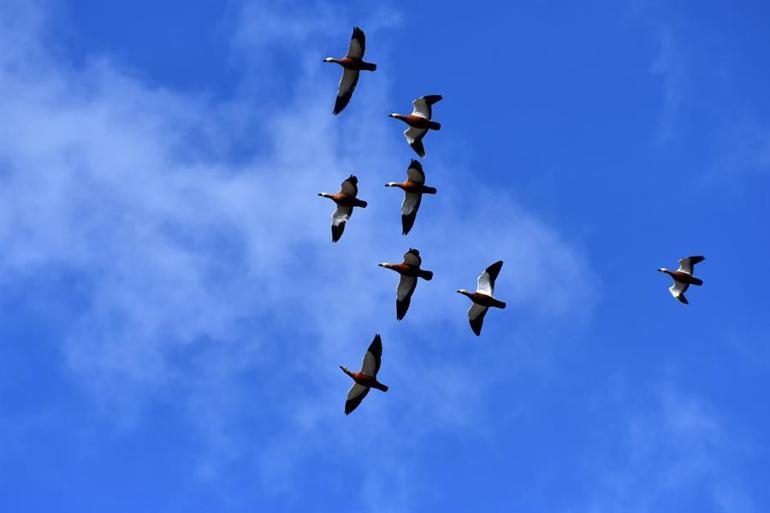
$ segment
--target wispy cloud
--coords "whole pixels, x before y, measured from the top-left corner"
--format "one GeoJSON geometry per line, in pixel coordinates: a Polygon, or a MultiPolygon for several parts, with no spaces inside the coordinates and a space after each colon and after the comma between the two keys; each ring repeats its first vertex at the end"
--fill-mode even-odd
{"type": "MultiPolygon", "coordinates": [[[[23,287],[28,276],[69,275],[76,288],[80,312],[60,333],[67,367],[98,403],[127,426],[143,420],[143,405],[155,401],[185,415],[202,442],[199,477],[216,481],[218,466],[242,460],[255,461],[268,488],[289,492],[298,464],[333,445],[351,459],[363,442],[373,448],[382,465],[363,473],[403,483],[409,454],[423,435],[443,429],[474,430],[473,414],[484,407],[482,389],[534,360],[509,356],[534,345],[531,327],[549,316],[576,321],[590,313],[595,290],[593,272],[580,251],[507,194],[488,189],[462,166],[442,165],[434,180],[441,195],[426,201],[413,237],[403,239],[398,228],[400,197],[381,185],[401,175],[410,156],[399,130],[383,116],[389,93],[386,80],[364,80],[345,119],[332,119],[329,112],[336,82],[322,66],[301,71],[294,90],[257,109],[245,123],[260,126],[258,149],[246,159],[231,159],[227,148],[244,145],[227,129],[245,125],[242,109],[257,105],[257,98],[244,96],[222,104],[149,86],[121,72],[106,56],[97,56],[78,70],[44,50],[45,25],[18,19],[10,8],[2,14],[17,25],[16,35],[0,34],[0,110],[5,114],[0,132],[0,271],[7,285],[23,287]],[[498,257],[507,260],[498,289],[510,306],[506,313],[492,312],[485,331],[506,341],[498,353],[457,358],[438,350],[469,341],[465,302],[453,290],[472,286],[479,271],[498,257]],[[354,365],[374,331],[383,332],[387,346],[385,374],[394,386],[388,397],[369,400],[364,414],[346,420],[340,411],[347,385],[336,364],[354,365]],[[409,319],[397,327],[393,317],[395,275],[376,268],[376,262],[398,259],[409,246],[419,246],[437,279],[419,287],[409,319]],[[361,195],[372,205],[354,216],[340,245],[329,242],[331,204],[314,193],[334,189],[351,170],[361,178],[361,195]],[[377,448],[377,440],[388,430],[412,434],[408,439],[377,448]],[[422,344],[436,353],[415,350],[412,344],[422,344]]],[[[277,9],[249,8],[237,36],[239,44],[282,47],[314,43],[315,31],[303,30],[309,24],[346,42],[349,29],[329,17],[295,18],[277,9]],[[250,28],[268,18],[267,29],[256,38],[250,28]]],[[[374,478],[363,485],[362,498],[386,494],[374,478]]],[[[397,510],[407,506],[408,485],[400,497],[386,497],[397,510]]]]}
{"type": "Polygon", "coordinates": [[[570,510],[597,513],[622,511],[630,512],[698,510],[736,513],[754,511],[751,499],[743,485],[740,470],[742,461],[750,454],[750,448],[744,445],[745,437],[739,436],[702,397],[683,391],[671,382],[665,381],[640,401],[630,401],[639,405],[629,409],[629,397],[622,391],[609,402],[617,405],[619,437],[615,437],[614,428],[607,427],[606,432],[598,438],[605,442],[619,440],[596,451],[596,459],[590,463],[596,484],[586,506],[570,510]]]}

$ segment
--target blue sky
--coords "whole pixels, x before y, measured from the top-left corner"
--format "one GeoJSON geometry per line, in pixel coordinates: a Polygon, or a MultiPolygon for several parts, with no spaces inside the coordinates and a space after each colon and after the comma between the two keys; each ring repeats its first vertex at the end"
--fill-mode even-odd
{"type": "Polygon", "coordinates": [[[8,0],[0,4],[0,445],[0,510],[21,512],[370,511],[506,511],[570,513],[761,512],[769,509],[770,381],[767,204],[770,169],[770,83],[767,3],[628,1],[482,3],[412,2],[127,2],[117,5],[91,0],[8,0]],[[406,239],[400,233],[400,194],[383,183],[401,179],[412,155],[391,112],[403,112],[422,94],[443,94],[433,114],[444,127],[426,138],[425,174],[440,193],[425,200],[415,227],[406,239]],[[362,77],[351,104],[338,119],[331,116],[339,70],[320,59],[343,54],[354,24],[368,33],[367,58],[380,67],[362,77]],[[391,391],[370,396],[349,418],[342,413],[349,382],[337,365],[356,366],[375,331],[383,334],[382,380],[391,391]],[[453,291],[472,287],[480,270],[498,258],[506,261],[495,290],[509,308],[488,314],[482,338],[475,338],[466,322],[467,300],[453,291]],[[436,278],[419,286],[405,321],[394,319],[395,275],[375,267],[415,246],[436,278]],[[352,171],[360,177],[360,196],[371,205],[353,216],[339,245],[329,243],[330,204],[314,193],[333,190],[352,171]],[[689,292],[689,308],[670,298],[668,278],[654,271],[690,253],[707,255],[698,270],[706,286],[689,292]]]}

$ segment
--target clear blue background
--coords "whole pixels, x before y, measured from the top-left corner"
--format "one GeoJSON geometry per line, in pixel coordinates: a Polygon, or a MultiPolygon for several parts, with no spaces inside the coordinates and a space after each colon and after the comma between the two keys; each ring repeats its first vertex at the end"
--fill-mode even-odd
{"type": "Polygon", "coordinates": [[[0,114],[0,202],[0,510],[12,512],[370,511],[673,512],[761,512],[770,509],[768,478],[770,427],[769,217],[770,157],[770,6],[765,2],[458,2],[184,2],[8,1],[0,9],[0,114]],[[389,112],[408,112],[413,97],[442,93],[433,115],[444,127],[426,138],[428,180],[440,193],[425,199],[415,229],[406,240],[399,235],[398,194],[380,185],[402,177],[411,154],[389,112]],[[386,395],[374,391],[350,418],[341,413],[349,382],[336,365],[356,366],[375,330],[384,334],[382,380],[392,388],[386,395]],[[367,59],[380,65],[376,73],[363,75],[351,103],[338,119],[330,115],[340,70],[320,59],[344,54],[353,24],[368,34],[367,59]],[[510,307],[489,313],[480,339],[471,334],[458,288],[471,288],[480,269],[499,258],[506,261],[496,293],[510,307]],[[419,247],[436,280],[420,284],[405,322],[394,321],[395,276],[375,267],[379,261],[396,261],[409,246],[419,247]],[[371,208],[355,212],[339,246],[327,241],[330,206],[313,194],[332,190],[352,170],[371,208]],[[668,278],[654,271],[692,253],[707,256],[697,270],[706,285],[690,289],[687,308],[670,298],[668,278]]]}

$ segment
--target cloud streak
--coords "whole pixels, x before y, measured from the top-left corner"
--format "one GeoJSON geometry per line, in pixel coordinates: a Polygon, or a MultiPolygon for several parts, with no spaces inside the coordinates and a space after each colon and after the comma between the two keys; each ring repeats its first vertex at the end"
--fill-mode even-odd
{"type": "MultiPolygon", "coordinates": [[[[263,486],[290,494],[299,465],[332,446],[351,459],[362,446],[374,447],[388,430],[412,435],[373,450],[382,465],[368,472],[360,497],[372,509],[390,500],[393,511],[408,509],[408,455],[422,437],[437,430],[458,429],[484,434],[473,419],[484,408],[483,389],[535,363],[533,328],[552,316],[574,322],[589,316],[596,291],[593,273],[582,253],[508,194],[488,189],[469,169],[436,160],[425,162],[440,195],[426,200],[412,238],[403,238],[398,230],[400,197],[382,185],[403,173],[410,155],[399,131],[380,113],[389,102],[387,80],[368,80],[359,90],[345,119],[333,120],[329,113],[333,91],[327,69],[305,68],[294,90],[255,111],[256,120],[242,113],[256,104],[255,97],[240,97],[221,103],[151,87],[124,73],[105,56],[97,56],[77,70],[44,49],[45,25],[16,19],[23,30],[0,35],[0,111],[4,112],[0,143],[0,271],[7,286],[24,287],[30,277],[69,275],[79,311],[60,335],[67,368],[102,408],[126,427],[142,422],[145,404],[157,402],[186,416],[202,444],[198,478],[216,481],[218,467],[249,460],[259,468],[263,486]],[[510,309],[490,314],[485,331],[505,344],[496,353],[456,355],[470,339],[465,312],[468,306],[453,290],[471,287],[482,268],[500,257],[507,260],[497,287],[510,309]],[[386,345],[384,372],[394,391],[366,401],[367,414],[345,419],[340,410],[347,384],[335,365],[356,363],[374,331],[382,331],[386,345]],[[399,326],[394,320],[395,276],[376,268],[377,261],[396,260],[410,246],[419,247],[437,279],[418,288],[407,320],[399,326]],[[315,192],[334,189],[352,169],[361,178],[361,194],[372,206],[354,215],[339,246],[329,243],[330,203],[316,197],[315,192]],[[244,145],[228,128],[256,125],[264,138],[248,157],[234,158],[229,149],[244,145]],[[385,493],[388,483],[401,483],[396,498],[385,493]]],[[[247,10],[246,24],[261,23],[269,13],[269,28],[255,40],[238,31],[237,45],[284,48],[315,41],[317,32],[302,30],[309,22],[338,37],[337,24],[324,17],[289,21],[284,14],[261,7],[258,16],[247,10]]]]}

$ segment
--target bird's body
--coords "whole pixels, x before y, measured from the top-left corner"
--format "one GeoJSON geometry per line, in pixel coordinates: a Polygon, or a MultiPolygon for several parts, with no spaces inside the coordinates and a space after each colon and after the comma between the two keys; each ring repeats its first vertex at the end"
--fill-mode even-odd
{"type": "Polygon", "coordinates": [[[333,58],[329,57],[329,58],[324,59],[324,62],[330,63],[334,63],[338,64],[347,70],[359,71],[363,70],[370,71],[376,71],[376,65],[374,64],[365,62],[361,60],[348,57],[338,58],[333,58]]]}
{"type": "Polygon", "coordinates": [[[490,307],[505,309],[507,304],[493,297],[495,282],[503,264],[501,260],[487,267],[479,276],[477,282],[477,290],[472,292],[462,289],[456,291],[472,300],[472,305],[468,312],[469,323],[474,333],[479,336],[482,328],[484,317],[490,307]]]}
{"type": "Polygon", "coordinates": [[[465,295],[475,304],[479,305],[483,307],[494,307],[503,309],[506,307],[506,303],[500,301],[493,297],[489,295],[477,292],[471,292],[465,295]]]}
{"type": "Polygon", "coordinates": [[[352,371],[345,367],[340,365],[341,370],[353,379],[354,383],[348,393],[345,408],[346,415],[354,411],[366,396],[371,388],[375,388],[384,392],[388,392],[388,387],[377,380],[377,375],[381,365],[382,346],[380,334],[376,334],[363,359],[361,370],[357,372],[352,371]]]}
{"type": "Polygon", "coordinates": [[[443,99],[441,95],[427,95],[413,100],[413,113],[406,115],[393,113],[388,116],[405,122],[409,127],[404,133],[408,143],[420,157],[425,157],[425,152],[422,140],[429,130],[441,130],[441,124],[432,120],[432,105],[443,99]]]}
{"type": "Polygon", "coordinates": [[[397,315],[397,320],[402,320],[407,313],[411,300],[412,295],[416,287],[418,278],[420,278],[430,281],[433,277],[433,272],[419,268],[422,261],[418,250],[410,248],[404,256],[404,262],[396,264],[385,263],[377,264],[381,267],[392,270],[400,274],[399,283],[397,289],[396,311],[397,315]]]}
{"type": "Polygon", "coordinates": [[[357,85],[359,78],[359,72],[363,70],[368,71],[375,71],[377,67],[376,64],[366,62],[363,60],[366,44],[365,36],[362,30],[358,27],[354,27],[347,54],[345,57],[339,58],[330,57],[323,59],[323,62],[339,64],[343,69],[343,73],[338,86],[338,91],[333,112],[334,115],[339,114],[348,104],[357,85]]]}
{"type": "Polygon", "coordinates": [[[354,207],[367,208],[367,202],[357,198],[358,190],[358,181],[356,176],[351,175],[341,183],[341,190],[336,193],[328,193],[324,192],[318,193],[319,196],[327,198],[335,202],[337,207],[332,216],[332,241],[337,242],[341,237],[344,231],[345,225],[351,216],[354,207]]]}
{"type": "Polygon", "coordinates": [[[416,216],[421,204],[422,194],[436,194],[436,188],[424,185],[425,175],[421,164],[417,160],[412,160],[407,170],[407,180],[403,182],[388,182],[385,187],[394,187],[402,189],[405,193],[404,201],[402,203],[402,234],[407,235],[415,222],[416,216]]]}
{"type": "Polygon", "coordinates": [[[675,299],[684,304],[690,304],[685,294],[690,285],[700,286],[703,285],[703,281],[693,276],[695,265],[706,259],[702,256],[692,256],[679,259],[679,267],[676,271],[663,268],[657,270],[669,275],[674,280],[674,284],[669,289],[669,291],[675,299]]]}
{"type": "Polygon", "coordinates": [[[413,128],[422,129],[426,129],[441,130],[441,124],[439,123],[423,117],[415,115],[403,115],[395,113],[391,115],[394,119],[398,119],[404,122],[408,125],[413,128]]]}
{"type": "Polygon", "coordinates": [[[372,388],[376,388],[382,391],[387,391],[389,387],[377,381],[375,377],[368,375],[362,372],[353,372],[348,369],[344,367],[341,367],[343,371],[347,374],[353,379],[356,384],[367,387],[372,388]]]}

